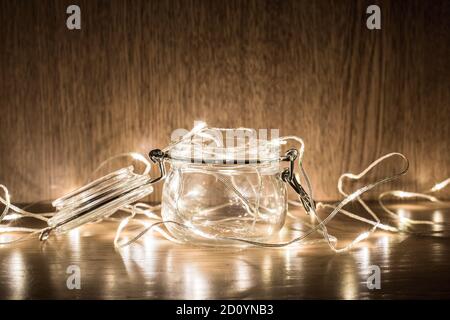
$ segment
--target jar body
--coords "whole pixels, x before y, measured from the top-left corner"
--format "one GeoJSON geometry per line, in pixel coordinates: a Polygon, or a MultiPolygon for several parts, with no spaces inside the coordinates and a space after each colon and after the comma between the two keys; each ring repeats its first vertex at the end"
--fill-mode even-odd
{"type": "Polygon", "coordinates": [[[259,165],[219,165],[172,162],[171,167],[165,181],[162,198],[162,216],[170,233],[180,241],[208,245],[245,245],[245,242],[240,242],[232,239],[241,239],[251,241],[263,241],[268,239],[279,231],[284,223],[287,211],[287,192],[285,183],[281,180],[278,163],[259,165]]]}

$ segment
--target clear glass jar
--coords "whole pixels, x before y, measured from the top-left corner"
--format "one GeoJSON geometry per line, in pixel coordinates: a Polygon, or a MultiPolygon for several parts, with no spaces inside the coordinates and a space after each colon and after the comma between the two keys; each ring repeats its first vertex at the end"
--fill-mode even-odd
{"type": "Polygon", "coordinates": [[[225,245],[240,243],[232,240],[234,238],[256,241],[266,240],[279,231],[284,223],[287,211],[287,196],[286,183],[282,180],[279,161],[278,149],[265,152],[263,158],[260,151],[257,158],[249,159],[249,149],[247,148],[239,155],[219,152],[215,149],[215,159],[205,158],[209,153],[202,150],[188,153],[197,155],[195,159],[188,156],[185,148],[172,149],[169,159],[170,168],[165,179],[162,197],[162,217],[164,221],[171,221],[176,222],[165,224],[169,231],[179,240],[196,244],[225,245]],[[243,161],[236,160],[236,156],[242,157],[243,161]]]}

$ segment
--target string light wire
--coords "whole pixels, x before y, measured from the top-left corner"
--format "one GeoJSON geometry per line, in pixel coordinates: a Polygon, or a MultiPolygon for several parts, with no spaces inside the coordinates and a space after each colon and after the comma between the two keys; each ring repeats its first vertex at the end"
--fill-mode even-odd
{"type": "MultiPolygon", "coordinates": [[[[307,233],[286,242],[276,243],[272,243],[256,241],[241,238],[213,236],[214,240],[230,240],[265,247],[283,247],[300,242],[305,243],[305,239],[313,233],[319,231],[332,250],[339,253],[350,250],[356,244],[366,239],[378,228],[386,231],[395,232],[399,232],[398,228],[386,224],[382,224],[379,218],[366,202],[361,197],[361,195],[382,184],[387,183],[403,175],[407,172],[409,165],[407,158],[403,155],[399,153],[391,153],[377,159],[359,174],[346,173],[341,176],[338,181],[338,189],[340,193],[344,198],[337,206],[321,203],[317,203],[317,209],[324,208],[331,208],[332,212],[323,220],[318,217],[316,208],[313,208],[312,213],[314,219],[319,223],[315,225],[310,225],[311,229],[307,233]],[[359,234],[356,238],[347,245],[341,248],[336,248],[337,238],[329,233],[326,226],[339,212],[353,219],[373,225],[369,230],[359,234]],[[343,187],[345,179],[357,181],[361,179],[376,167],[388,159],[395,157],[399,157],[404,164],[403,168],[399,172],[358,189],[349,195],[345,192],[343,187]],[[346,205],[354,200],[358,201],[374,220],[370,220],[343,209],[346,205]]],[[[142,231],[135,237],[128,241],[120,244],[117,241],[115,244],[120,247],[130,244],[137,240],[147,232],[158,226],[169,224],[174,224],[188,229],[200,237],[209,238],[212,237],[201,232],[191,225],[186,225],[173,221],[157,221],[142,231]]],[[[299,144],[299,156],[298,165],[308,188],[308,195],[312,198],[312,187],[308,176],[302,164],[304,152],[304,143],[302,139],[296,136],[287,136],[279,139],[279,144],[286,144],[287,141],[293,140],[299,144]]],[[[297,205],[301,205],[301,202],[295,201],[290,201],[290,204],[297,205]]],[[[297,219],[297,217],[290,215],[291,218],[297,219]]],[[[310,243],[315,243],[319,241],[307,242],[310,243]]],[[[118,233],[124,230],[122,227],[118,233]]]]}
{"type": "MultiPolygon", "coordinates": [[[[105,216],[95,222],[106,220],[119,222],[114,241],[114,246],[120,248],[131,244],[139,239],[149,231],[154,231],[171,241],[181,243],[163,228],[169,224],[173,224],[186,229],[201,237],[229,241],[234,241],[257,246],[277,248],[289,246],[295,243],[311,244],[325,241],[334,252],[342,252],[350,250],[356,244],[366,239],[378,228],[387,231],[394,232],[405,231],[381,222],[377,215],[361,197],[365,193],[370,191],[378,186],[398,178],[407,172],[409,164],[405,156],[399,153],[389,153],[373,162],[359,174],[345,173],[340,176],[337,186],[339,192],[344,198],[337,205],[333,205],[319,202],[309,212],[315,224],[311,224],[301,221],[311,228],[303,234],[288,241],[275,243],[257,241],[241,238],[212,236],[198,230],[194,226],[173,221],[164,221],[158,212],[161,208],[161,204],[151,205],[139,202],[131,205],[125,205],[119,210],[130,214],[126,218],[118,219],[111,216],[105,216]],[[338,239],[329,233],[327,226],[335,217],[339,213],[353,219],[371,225],[370,229],[357,235],[350,243],[341,248],[337,247],[338,239]],[[358,181],[386,160],[395,157],[400,158],[403,168],[398,172],[366,185],[349,194],[344,189],[344,180],[358,181]],[[368,219],[344,209],[345,205],[357,200],[373,220],[368,219]],[[123,234],[130,223],[141,225],[143,229],[129,239],[124,238],[123,234]],[[319,219],[318,210],[327,208],[332,211],[323,219],[319,219]],[[318,231],[324,239],[305,241],[309,236],[318,231]],[[146,220],[138,219],[145,216],[146,220]]],[[[26,235],[7,241],[0,242],[0,244],[10,244],[26,240],[35,235],[44,233],[49,228],[27,228],[10,226],[12,223],[21,218],[26,217],[39,220],[47,224],[59,211],[36,214],[13,205],[8,190],[4,185],[0,185],[5,197],[0,197],[0,202],[5,206],[0,216],[0,234],[9,233],[26,233],[26,235]]],[[[434,225],[440,223],[424,220],[414,220],[400,216],[388,208],[382,200],[387,197],[410,198],[417,198],[442,203],[435,197],[429,194],[441,190],[450,184],[450,178],[437,184],[426,193],[414,193],[398,190],[380,193],[378,200],[381,208],[393,218],[409,225],[418,224],[434,225]]],[[[305,181],[309,198],[313,200],[313,188],[303,164],[305,145],[302,139],[296,136],[286,136],[269,142],[283,146],[292,141],[299,144],[297,164],[300,172],[298,176],[300,181],[305,181]]],[[[195,139],[199,138],[212,137],[216,142],[205,122],[198,122],[195,127],[178,141],[168,145],[163,151],[167,152],[176,147],[181,143],[191,140],[194,145],[201,146],[195,139]]],[[[146,176],[150,173],[152,165],[143,154],[132,152],[117,155],[110,158],[101,163],[94,172],[95,173],[115,159],[123,157],[130,157],[136,161],[143,163],[145,167],[141,175],[146,176]]],[[[244,207],[254,216],[258,214],[259,203],[254,207],[248,205],[244,207]]],[[[220,180],[233,191],[238,192],[231,181],[220,180]]],[[[296,206],[302,206],[302,201],[289,200],[289,204],[296,206]]],[[[292,219],[300,219],[288,212],[288,216],[292,219]]],[[[65,196],[62,201],[67,201],[70,197],[65,196]]]]}

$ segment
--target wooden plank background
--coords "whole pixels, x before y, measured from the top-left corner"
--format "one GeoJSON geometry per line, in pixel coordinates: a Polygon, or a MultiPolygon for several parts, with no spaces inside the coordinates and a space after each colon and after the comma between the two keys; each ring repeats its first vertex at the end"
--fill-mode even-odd
{"type": "Polygon", "coordinates": [[[357,171],[382,154],[393,151],[404,152],[412,162],[409,174],[394,186],[415,190],[426,188],[450,175],[449,159],[450,113],[450,65],[449,60],[450,2],[437,0],[381,1],[273,1],[269,0],[241,1],[198,0],[172,1],[31,0],[25,1],[0,0],[0,182],[8,186],[16,203],[52,199],[83,183],[95,167],[108,156],[127,151],[146,152],[152,148],[165,146],[173,129],[190,128],[196,119],[202,119],[214,126],[232,127],[279,128],[282,134],[302,135],[307,145],[306,165],[315,186],[315,195],[319,200],[337,199],[336,180],[343,171],[357,171]],[[82,31],[69,31],[66,27],[66,7],[74,2],[82,8],[82,31]],[[366,9],[369,4],[379,4],[382,9],[382,30],[370,31],[365,27],[366,9]]]}

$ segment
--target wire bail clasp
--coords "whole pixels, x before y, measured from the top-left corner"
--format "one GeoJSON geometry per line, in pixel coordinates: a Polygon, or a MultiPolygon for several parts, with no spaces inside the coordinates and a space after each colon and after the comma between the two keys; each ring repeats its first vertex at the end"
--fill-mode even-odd
{"type": "Polygon", "coordinates": [[[159,149],[154,149],[149,152],[149,157],[152,162],[158,165],[158,166],[160,173],[159,177],[154,178],[149,182],[152,184],[157,182],[162,179],[164,179],[166,175],[166,171],[164,163],[164,161],[167,157],[166,153],[159,149]]]}
{"type": "Polygon", "coordinates": [[[294,190],[298,194],[304,208],[308,215],[312,209],[316,207],[314,202],[298,181],[296,177],[294,172],[295,166],[295,161],[298,157],[298,149],[289,149],[286,153],[281,159],[281,161],[289,161],[290,163],[289,167],[284,170],[281,174],[281,177],[283,181],[288,183],[294,190]]]}

